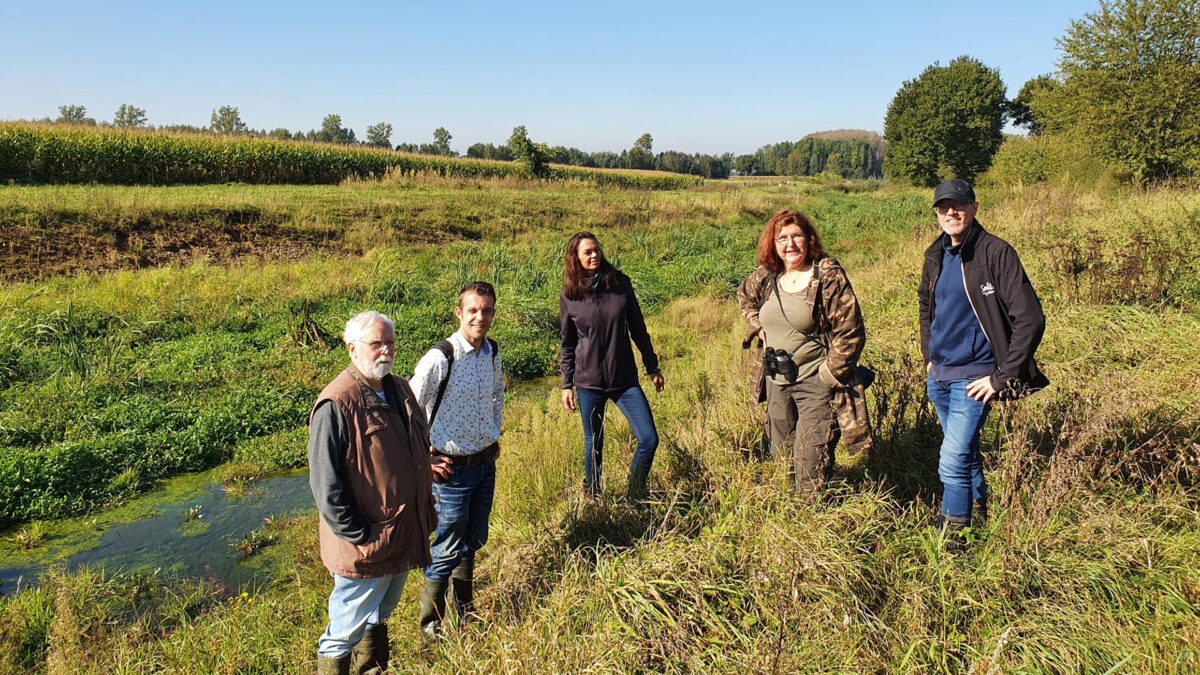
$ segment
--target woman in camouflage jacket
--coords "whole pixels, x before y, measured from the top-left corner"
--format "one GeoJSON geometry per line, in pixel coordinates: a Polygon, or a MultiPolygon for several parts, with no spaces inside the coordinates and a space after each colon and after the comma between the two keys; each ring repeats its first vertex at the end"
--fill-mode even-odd
{"type": "Polygon", "coordinates": [[[738,295],[741,314],[749,327],[742,347],[748,349],[756,336],[760,345],[783,349],[797,365],[795,381],[779,375],[768,377],[764,371],[760,348],[751,377],[751,411],[756,416],[759,402],[767,400],[767,432],[773,452],[777,454],[790,433],[793,437],[793,461],[797,490],[818,492],[831,474],[835,446],[840,436],[850,452],[869,450],[874,443],[857,364],[865,342],[865,329],[858,302],[847,276],[836,260],[824,255],[820,239],[808,218],[795,211],[782,211],[770,220],[760,237],[757,253],[760,266],[741,284],[738,295]],[[792,305],[790,314],[784,305],[792,305]]]}

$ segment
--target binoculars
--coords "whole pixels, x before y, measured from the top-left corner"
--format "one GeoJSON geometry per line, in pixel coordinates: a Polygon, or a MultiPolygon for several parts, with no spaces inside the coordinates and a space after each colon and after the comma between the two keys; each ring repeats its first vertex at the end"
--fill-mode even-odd
{"type": "Polygon", "coordinates": [[[762,355],[764,370],[767,377],[778,376],[793,384],[797,379],[799,370],[790,353],[782,349],[766,347],[762,355]]]}

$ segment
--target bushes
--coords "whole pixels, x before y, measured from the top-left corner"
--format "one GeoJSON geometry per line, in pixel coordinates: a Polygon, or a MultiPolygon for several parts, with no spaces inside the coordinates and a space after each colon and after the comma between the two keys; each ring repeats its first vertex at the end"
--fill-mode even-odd
{"type": "MultiPolygon", "coordinates": [[[[382,176],[389,171],[430,172],[445,176],[483,178],[527,175],[525,168],[515,163],[405,154],[374,148],[325,145],[259,139],[218,137],[19,124],[0,124],[0,181],[30,184],[61,183],[98,183],[136,185],[200,184],[238,182],[257,184],[336,184],[348,177],[382,176]]],[[[588,181],[600,185],[654,189],[677,189],[702,182],[697,177],[646,172],[625,172],[554,166],[547,171],[550,179],[588,181]]]]}
{"type": "Polygon", "coordinates": [[[1087,147],[1064,136],[1044,135],[1027,137],[1019,136],[1008,136],[993,159],[991,167],[979,177],[979,184],[985,186],[1026,186],[1038,183],[1057,185],[1075,184],[1088,186],[1105,187],[1129,181],[1130,175],[1126,172],[1122,172],[1094,153],[1087,147]]]}

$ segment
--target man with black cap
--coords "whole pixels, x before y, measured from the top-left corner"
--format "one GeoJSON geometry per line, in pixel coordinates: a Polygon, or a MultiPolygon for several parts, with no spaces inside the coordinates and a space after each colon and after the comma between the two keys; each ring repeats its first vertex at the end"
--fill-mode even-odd
{"type": "MultiPolygon", "coordinates": [[[[933,204],[942,233],[926,251],[919,295],[921,346],[928,373],[927,391],[943,429],[944,438],[940,450],[939,475],[944,485],[941,522],[953,534],[970,525],[973,516],[986,519],[987,490],[979,449],[980,433],[993,400],[1017,400],[1049,384],[1034,362],[1034,353],[1044,333],[1045,321],[1040,302],[1014,249],[1007,242],[985,231],[975,218],[979,206],[971,185],[960,178],[942,182],[935,190],[933,204]]],[[[951,544],[961,547],[962,539],[952,536],[951,544]]]]}

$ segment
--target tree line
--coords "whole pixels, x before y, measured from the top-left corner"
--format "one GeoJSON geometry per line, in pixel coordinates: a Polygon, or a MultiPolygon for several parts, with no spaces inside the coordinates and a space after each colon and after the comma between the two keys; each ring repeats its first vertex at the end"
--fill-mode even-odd
{"type": "Polygon", "coordinates": [[[884,125],[888,149],[883,172],[892,179],[930,187],[951,176],[972,180],[989,167],[1005,140],[1002,130],[1006,119],[1034,136],[1044,135],[1062,142],[1052,145],[1060,153],[1090,153],[1140,184],[1200,177],[1200,70],[1200,0],[1101,0],[1100,9],[1072,22],[1058,42],[1061,53],[1056,73],[1037,76],[1023,84],[1014,100],[1007,100],[1000,72],[965,54],[944,66],[934,63],[913,80],[905,81],[888,107],[884,125]]]}
{"type": "MultiPolygon", "coordinates": [[[[529,141],[525,126],[514,128],[514,136],[504,143],[476,143],[469,146],[465,156],[469,158],[568,165],[588,168],[656,170],[721,180],[732,175],[813,175],[830,172],[846,178],[876,178],[882,176],[883,145],[871,132],[853,132],[873,136],[875,141],[841,138],[823,139],[812,136],[796,141],[764,146],[752,154],[738,156],[730,152],[717,155],[676,151],[654,152],[652,134],[644,133],[628,148],[617,151],[587,152],[574,147],[544,146],[529,141]]],[[[147,124],[146,109],[123,103],[114,114],[111,126],[122,128],[147,128],[173,132],[243,136],[388,148],[403,152],[453,157],[458,155],[451,147],[452,134],[443,127],[435,129],[431,143],[402,142],[392,146],[393,126],[384,121],[368,126],[365,139],[359,139],[353,130],[344,126],[340,114],[326,115],[320,127],[306,131],[277,128],[268,130],[251,128],[241,119],[239,108],[229,105],[213,109],[209,126],[172,124],[155,127],[147,124]]],[[[85,105],[60,105],[58,118],[40,120],[62,124],[106,125],[88,116],[85,105]]]]}

